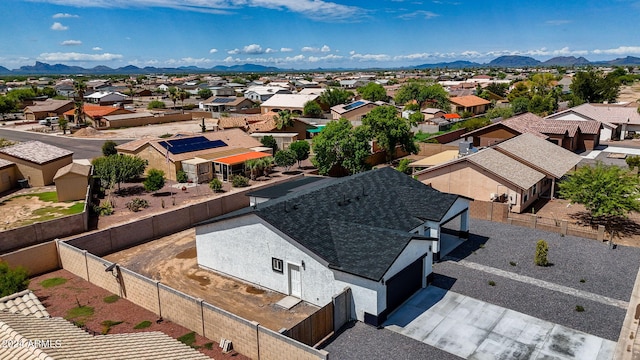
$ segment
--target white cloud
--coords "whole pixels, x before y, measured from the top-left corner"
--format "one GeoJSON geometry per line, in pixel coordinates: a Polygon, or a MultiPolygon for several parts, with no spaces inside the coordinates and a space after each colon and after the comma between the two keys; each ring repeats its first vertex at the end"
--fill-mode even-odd
{"type": "Polygon", "coordinates": [[[303,52],[319,52],[320,49],[318,48],[306,46],[304,47],[302,47],[301,50],[303,52]]]}
{"type": "Polygon", "coordinates": [[[248,54],[260,54],[264,53],[264,51],[260,45],[256,44],[253,44],[245,46],[244,47],[242,52],[248,54]]]}
{"type": "Polygon", "coordinates": [[[226,63],[232,63],[239,62],[242,60],[238,58],[234,58],[231,56],[229,56],[223,60],[226,63]]]}
{"type": "Polygon", "coordinates": [[[121,59],[124,57],[120,54],[113,54],[109,53],[97,54],[89,54],[73,52],[64,53],[62,52],[58,52],[54,53],[44,53],[40,54],[38,58],[43,61],[109,61],[121,59]]]}
{"type": "Polygon", "coordinates": [[[213,48],[209,50],[209,53],[214,54],[212,53],[216,53],[219,51],[217,50],[219,49],[213,48]]]}
{"type": "Polygon", "coordinates": [[[96,46],[97,47],[93,47],[92,50],[95,51],[100,51],[104,50],[100,47],[96,46]]]}
{"type": "Polygon", "coordinates": [[[227,51],[227,53],[231,55],[235,55],[240,53],[240,49],[237,48],[232,50],[227,51]]]}
{"type": "Polygon", "coordinates": [[[65,13],[57,13],[53,15],[52,18],[56,19],[61,18],[79,18],[79,16],[77,15],[65,13]]]}
{"type": "Polygon", "coordinates": [[[333,54],[329,54],[321,57],[311,56],[307,60],[312,63],[324,61],[330,62],[333,61],[338,61],[343,59],[345,57],[338,55],[333,54]]]}
{"type": "Polygon", "coordinates": [[[268,49],[265,49],[265,53],[270,54],[270,53],[274,53],[278,52],[278,50],[270,48],[266,48],[268,49]]]}
{"type": "Polygon", "coordinates": [[[434,12],[422,10],[418,10],[410,13],[402,14],[397,17],[404,20],[408,20],[416,18],[421,18],[426,19],[428,20],[440,16],[434,12]]]}
{"type": "Polygon", "coordinates": [[[608,54],[617,55],[636,54],[640,53],[640,46],[621,46],[617,48],[607,49],[596,49],[592,51],[595,54],[608,54]]]}
{"type": "Polygon", "coordinates": [[[63,31],[68,30],[68,26],[65,26],[58,22],[54,22],[52,26],[51,27],[52,30],[57,31],[63,31]]]}
{"type": "Polygon", "coordinates": [[[291,48],[282,47],[280,50],[280,52],[291,52],[294,50],[291,48]]]}
{"type": "Polygon", "coordinates": [[[65,40],[60,43],[60,45],[65,46],[75,46],[82,45],[82,41],[78,40],[65,40]]]}
{"type": "Polygon", "coordinates": [[[350,56],[351,61],[352,60],[361,62],[370,61],[387,61],[392,60],[390,56],[386,54],[363,54],[355,53],[350,56]]]}
{"type": "Polygon", "coordinates": [[[330,52],[331,50],[329,46],[325,45],[324,44],[320,50],[322,52],[330,52]]]}
{"type": "Polygon", "coordinates": [[[355,6],[345,5],[330,1],[320,0],[213,0],[209,1],[199,0],[183,0],[179,1],[161,0],[94,0],[90,1],[82,0],[41,0],[39,1],[60,5],[82,7],[115,8],[123,8],[140,7],[144,8],[157,7],[170,8],[189,11],[223,14],[237,14],[245,7],[258,7],[297,13],[314,20],[327,22],[356,21],[368,15],[368,10],[355,6]]]}
{"type": "Polygon", "coordinates": [[[172,66],[192,66],[207,65],[212,63],[212,60],[207,58],[200,58],[184,57],[186,58],[176,59],[170,59],[165,61],[165,64],[172,66]]]}

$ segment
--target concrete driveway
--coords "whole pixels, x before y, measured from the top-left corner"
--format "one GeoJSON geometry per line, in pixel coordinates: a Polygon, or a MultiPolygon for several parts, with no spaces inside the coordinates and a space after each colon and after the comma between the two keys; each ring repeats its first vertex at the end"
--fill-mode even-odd
{"type": "Polygon", "coordinates": [[[587,360],[599,360],[612,359],[616,345],[615,342],[549,322],[518,312],[433,286],[429,286],[419,292],[392,314],[384,325],[388,329],[399,333],[463,358],[476,360],[493,359],[509,359],[518,360],[531,359],[560,360],[572,359],[587,360]]]}

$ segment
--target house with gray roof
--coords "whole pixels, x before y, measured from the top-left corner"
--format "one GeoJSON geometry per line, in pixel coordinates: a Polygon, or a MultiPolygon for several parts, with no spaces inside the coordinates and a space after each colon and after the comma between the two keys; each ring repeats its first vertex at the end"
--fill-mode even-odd
{"type": "Polygon", "coordinates": [[[632,137],[636,134],[640,134],[640,115],[637,111],[638,103],[604,104],[591,104],[587,103],[547,116],[546,119],[556,121],[569,121],[578,124],[582,124],[589,121],[596,121],[602,123],[602,130],[599,136],[599,141],[619,140],[632,137]]]}
{"type": "Polygon", "coordinates": [[[531,133],[525,133],[474,153],[423,170],[415,174],[418,180],[439,190],[473,198],[474,200],[508,202],[512,212],[523,212],[541,196],[551,197],[555,192],[555,182],[569,171],[575,168],[582,158],[575,154],[531,133]]]}
{"type": "Polygon", "coordinates": [[[433,259],[445,254],[467,238],[469,219],[469,198],[440,192],[388,167],[329,181],[307,182],[295,192],[290,188],[282,188],[264,196],[275,197],[268,201],[206,221],[196,226],[197,261],[199,266],[211,270],[321,306],[331,302],[332,296],[349,287],[353,294],[352,307],[357,319],[375,325],[382,324],[387,315],[419,289],[427,286],[431,279],[433,259]]]}

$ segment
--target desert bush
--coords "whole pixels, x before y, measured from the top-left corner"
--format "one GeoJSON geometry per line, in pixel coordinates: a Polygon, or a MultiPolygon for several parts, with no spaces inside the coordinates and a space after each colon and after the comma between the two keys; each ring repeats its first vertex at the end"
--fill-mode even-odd
{"type": "Polygon", "coordinates": [[[149,204],[147,200],[140,198],[135,198],[130,201],[126,203],[126,207],[131,211],[133,212],[137,212],[144,208],[148,208],[149,204]]]}
{"type": "Polygon", "coordinates": [[[245,187],[249,186],[249,178],[246,177],[241,175],[236,175],[232,177],[232,186],[235,187],[245,187]]]}
{"type": "Polygon", "coordinates": [[[548,266],[549,264],[547,256],[548,254],[548,246],[547,242],[543,240],[539,240],[537,243],[536,248],[535,257],[534,261],[537,266],[548,266]]]}

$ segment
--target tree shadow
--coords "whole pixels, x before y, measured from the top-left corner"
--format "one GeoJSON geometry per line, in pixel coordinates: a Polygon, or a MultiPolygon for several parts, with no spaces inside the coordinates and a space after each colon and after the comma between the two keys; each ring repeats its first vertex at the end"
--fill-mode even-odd
{"type": "Polygon", "coordinates": [[[589,227],[595,230],[601,225],[605,226],[607,231],[613,231],[615,237],[640,235],[640,224],[631,219],[619,216],[610,216],[594,217],[588,212],[584,211],[575,213],[569,215],[572,219],[577,220],[579,225],[589,227]]]}
{"type": "Polygon", "coordinates": [[[152,194],[151,196],[156,197],[165,197],[170,196],[175,192],[165,191],[163,192],[157,192],[152,194]]]}
{"type": "Polygon", "coordinates": [[[127,188],[121,188],[120,190],[116,190],[115,193],[119,196],[128,196],[139,195],[145,192],[145,190],[143,186],[139,185],[134,185],[136,186],[125,187],[127,188]]]}

